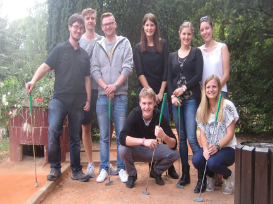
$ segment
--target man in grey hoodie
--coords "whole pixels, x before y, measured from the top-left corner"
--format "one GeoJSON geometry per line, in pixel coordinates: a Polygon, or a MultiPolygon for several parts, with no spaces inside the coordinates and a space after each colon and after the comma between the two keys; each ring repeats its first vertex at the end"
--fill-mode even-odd
{"type": "MultiPolygon", "coordinates": [[[[111,101],[111,115],[113,122],[114,120],[117,143],[117,150],[119,147],[119,139],[120,131],[122,130],[126,120],[127,105],[128,97],[127,99],[128,85],[128,78],[133,72],[133,55],[131,46],[129,40],[124,37],[116,35],[116,30],[117,24],[112,13],[104,13],[101,17],[101,27],[106,37],[97,42],[94,48],[91,63],[91,75],[99,85],[98,90],[98,95],[96,111],[100,133],[100,157],[101,161],[100,168],[100,173],[97,178],[97,182],[102,182],[107,178],[109,165],[109,135],[108,112],[108,97],[111,101]]],[[[127,182],[128,177],[125,171],[125,166],[120,158],[119,151],[117,151],[117,165],[120,178],[122,182],[127,182]]]]}

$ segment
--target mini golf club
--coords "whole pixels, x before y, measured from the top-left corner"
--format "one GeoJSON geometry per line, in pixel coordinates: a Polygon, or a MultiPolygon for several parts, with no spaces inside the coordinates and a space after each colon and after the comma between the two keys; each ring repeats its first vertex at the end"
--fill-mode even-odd
{"type": "MultiPolygon", "coordinates": [[[[178,121],[179,125],[177,126],[179,126],[178,131],[178,147],[180,148],[179,144],[180,146],[180,114],[181,108],[178,104],[178,121]]],[[[179,156],[179,176],[180,178],[180,173],[181,159],[180,154],[179,156]]],[[[176,185],[177,188],[179,188],[183,189],[185,187],[179,184],[179,180],[178,183],[176,185]]],[[[180,97],[178,97],[179,103],[180,101],[180,97]]]]}

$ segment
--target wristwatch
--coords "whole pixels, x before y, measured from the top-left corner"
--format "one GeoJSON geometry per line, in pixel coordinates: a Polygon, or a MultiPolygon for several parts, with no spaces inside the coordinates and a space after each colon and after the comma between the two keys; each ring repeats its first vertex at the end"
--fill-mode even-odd
{"type": "Polygon", "coordinates": [[[183,92],[187,91],[186,90],[183,85],[182,88],[183,92]]]}
{"type": "Polygon", "coordinates": [[[117,87],[118,85],[117,81],[116,83],[115,81],[114,86],[117,87]]]}
{"type": "Polygon", "coordinates": [[[221,149],[221,147],[219,143],[218,142],[215,146],[219,152],[221,149]]]}
{"type": "Polygon", "coordinates": [[[171,99],[177,96],[175,96],[175,95],[171,95],[171,99]]]}

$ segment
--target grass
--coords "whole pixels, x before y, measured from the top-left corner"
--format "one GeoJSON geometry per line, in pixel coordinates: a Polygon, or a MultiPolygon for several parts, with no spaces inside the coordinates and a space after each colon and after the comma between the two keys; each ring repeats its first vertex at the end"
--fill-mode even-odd
{"type": "Polygon", "coordinates": [[[9,138],[2,138],[4,139],[0,139],[0,161],[9,156],[9,138]]]}

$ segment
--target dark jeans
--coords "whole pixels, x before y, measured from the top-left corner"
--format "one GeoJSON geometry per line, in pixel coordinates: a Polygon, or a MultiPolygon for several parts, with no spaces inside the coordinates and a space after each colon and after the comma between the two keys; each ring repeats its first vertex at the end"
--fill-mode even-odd
{"type": "Polygon", "coordinates": [[[48,124],[49,122],[48,137],[48,160],[51,165],[51,168],[56,169],[61,169],[61,158],[60,137],[62,134],[64,118],[68,115],[69,129],[69,139],[70,153],[71,169],[73,174],[77,174],[78,172],[82,171],[82,167],[80,163],[80,139],[79,134],[84,114],[84,110],[82,109],[70,107],[65,106],[63,103],[56,99],[53,99],[50,104],[49,107],[48,124]]]}
{"type": "MultiPolygon", "coordinates": [[[[235,149],[234,149],[230,147],[224,147],[218,152],[210,157],[207,162],[207,168],[206,173],[209,177],[213,177],[214,173],[220,174],[223,175],[223,178],[226,179],[231,175],[231,170],[227,168],[227,167],[232,165],[235,161],[235,149]]],[[[193,155],[192,162],[196,169],[200,171],[204,171],[206,162],[205,158],[203,156],[203,148],[201,148],[193,155]]]]}

